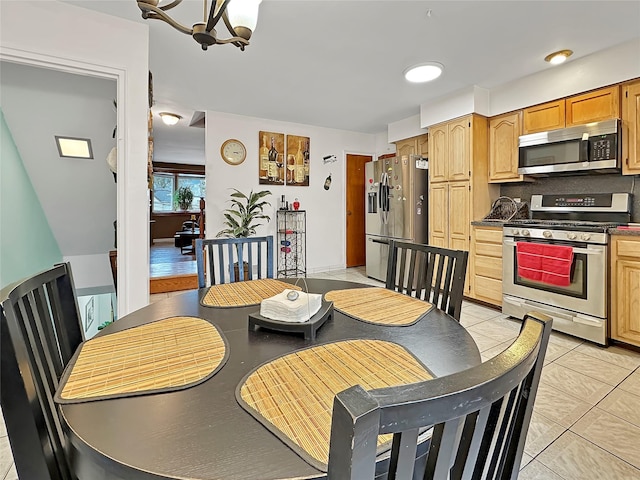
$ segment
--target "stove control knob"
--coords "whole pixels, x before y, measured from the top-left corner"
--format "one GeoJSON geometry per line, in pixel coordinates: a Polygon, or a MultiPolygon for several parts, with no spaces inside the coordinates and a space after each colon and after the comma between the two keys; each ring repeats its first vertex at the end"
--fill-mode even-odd
{"type": "Polygon", "coordinates": [[[552,232],[547,230],[543,231],[543,237],[546,238],[551,238],[552,236],[552,232]]]}
{"type": "Polygon", "coordinates": [[[581,239],[585,241],[589,240],[591,237],[591,235],[587,233],[584,233],[581,235],[581,239]]]}
{"type": "Polygon", "coordinates": [[[570,240],[575,240],[577,237],[575,233],[567,233],[567,238],[570,240]]]}
{"type": "Polygon", "coordinates": [[[513,229],[512,232],[513,235],[519,235],[520,233],[521,232],[517,229],[513,229]]]}
{"type": "Polygon", "coordinates": [[[523,229],[522,232],[521,232],[523,236],[530,236],[530,234],[529,230],[525,229],[523,229]]]}

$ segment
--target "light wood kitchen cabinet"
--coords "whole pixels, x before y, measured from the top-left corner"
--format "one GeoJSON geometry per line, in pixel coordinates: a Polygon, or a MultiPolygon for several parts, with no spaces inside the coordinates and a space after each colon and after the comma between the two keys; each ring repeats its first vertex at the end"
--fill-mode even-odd
{"type": "Polygon", "coordinates": [[[468,250],[470,230],[470,216],[469,212],[470,204],[470,182],[450,182],[449,187],[449,248],[460,250],[468,250]]]}
{"type": "Polygon", "coordinates": [[[447,180],[452,181],[460,180],[463,181],[470,179],[471,171],[470,165],[471,151],[471,127],[472,123],[470,118],[463,118],[459,120],[450,122],[448,126],[448,147],[447,180]]]}
{"type": "Polygon", "coordinates": [[[622,131],[623,151],[622,149],[623,161],[622,171],[623,175],[629,175],[640,174],[640,81],[637,81],[624,85],[622,91],[622,118],[623,126],[622,131]]]}
{"type": "Polygon", "coordinates": [[[620,87],[617,85],[612,87],[601,89],[572,97],[566,98],[566,121],[565,123],[567,127],[606,120],[614,118],[620,118],[620,87]]]}
{"type": "Polygon", "coordinates": [[[447,181],[448,141],[448,124],[441,124],[430,127],[429,132],[430,139],[429,144],[429,178],[431,184],[447,181]]]}
{"type": "Polygon", "coordinates": [[[610,334],[611,338],[617,340],[634,345],[640,346],[640,237],[628,236],[620,236],[612,235],[611,264],[611,327],[610,334]]]}
{"type": "Polygon", "coordinates": [[[416,142],[417,140],[417,151],[420,156],[424,158],[427,158],[429,154],[428,149],[429,134],[424,134],[424,135],[418,136],[416,142]]]}
{"type": "Polygon", "coordinates": [[[565,125],[565,99],[555,101],[530,107],[523,110],[523,134],[526,134],[563,128],[565,125]]]}
{"type": "Polygon", "coordinates": [[[498,306],[502,305],[502,227],[472,226],[470,265],[472,292],[472,298],[498,306]]]}
{"type": "Polygon", "coordinates": [[[437,183],[431,185],[429,189],[429,244],[434,246],[446,248],[448,245],[448,238],[449,206],[448,202],[449,196],[449,189],[447,183],[437,183]]]}
{"type": "Polygon", "coordinates": [[[494,117],[489,120],[489,182],[501,183],[506,182],[522,181],[524,176],[517,173],[518,165],[518,144],[521,133],[521,123],[522,113],[519,111],[517,112],[505,114],[494,117]]]}
{"type": "Polygon", "coordinates": [[[620,118],[620,85],[605,88],[527,108],[523,110],[523,134],[545,131],[616,118],[620,118]]]}
{"type": "Polygon", "coordinates": [[[427,158],[428,154],[428,134],[413,137],[395,142],[396,146],[396,152],[399,157],[416,155],[427,158]]]}
{"type": "MultiPolygon", "coordinates": [[[[429,204],[429,244],[445,248],[469,251],[471,221],[481,219],[489,212],[492,201],[499,195],[499,186],[488,184],[488,145],[487,118],[474,114],[430,127],[429,132],[429,173],[430,181],[429,204]]],[[[467,280],[465,288],[465,295],[470,295],[470,275],[467,267],[467,280]]]]}

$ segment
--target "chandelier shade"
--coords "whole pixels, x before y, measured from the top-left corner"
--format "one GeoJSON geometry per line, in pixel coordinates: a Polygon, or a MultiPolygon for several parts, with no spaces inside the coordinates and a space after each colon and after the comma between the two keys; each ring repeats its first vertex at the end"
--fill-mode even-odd
{"type": "Polygon", "coordinates": [[[183,0],[176,0],[162,3],[162,0],[137,0],[137,4],[142,13],[142,18],[162,20],[181,32],[192,36],[201,46],[203,50],[207,50],[209,46],[219,44],[232,44],[244,51],[257,24],[259,6],[262,0],[212,0],[209,8],[207,0],[203,0],[203,17],[202,22],[197,22],[190,28],[174,20],[167,12],[181,4],[183,0]],[[224,39],[218,38],[215,27],[222,18],[231,37],[224,39]]]}

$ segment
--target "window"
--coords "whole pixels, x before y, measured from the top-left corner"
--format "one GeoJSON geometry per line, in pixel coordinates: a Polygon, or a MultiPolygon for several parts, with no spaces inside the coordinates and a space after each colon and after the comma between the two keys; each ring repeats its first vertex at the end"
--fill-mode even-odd
{"type": "Polygon", "coordinates": [[[200,197],[205,197],[205,179],[204,175],[193,174],[163,173],[154,173],[153,180],[153,213],[174,212],[181,211],[175,201],[175,193],[181,187],[186,186],[190,187],[193,194],[193,200],[188,211],[199,211],[199,205],[200,197]]]}

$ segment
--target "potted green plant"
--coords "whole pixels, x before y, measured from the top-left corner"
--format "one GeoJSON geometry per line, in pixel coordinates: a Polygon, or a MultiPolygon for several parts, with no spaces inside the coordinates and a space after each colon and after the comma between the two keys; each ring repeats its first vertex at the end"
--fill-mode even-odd
{"type": "MultiPolygon", "coordinates": [[[[245,238],[255,234],[258,226],[262,225],[261,221],[270,221],[270,217],[263,212],[266,207],[271,205],[269,201],[263,199],[272,193],[267,190],[256,192],[251,191],[248,196],[236,189],[232,189],[235,191],[231,194],[231,207],[222,211],[225,218],[223,224],[227,227],[217,233],[215,237],[240,238],[245,238]]],[[[245,278],[248,277],[249,266],[247,262],[243,262],[243,267],[245,278]]],[[[234,263],[235,278],[239,278],[239,272],[238,261],[234,263]]]]}
{"type": "Polygon", "coordinates": [[[178,188],[178,189],[175,193],[175,202],[181,210],[190,210],[191,206],[194,196],[190,186],[186,185],[188,186],[183,186],[178,188]]]}
{"type": "Polygon", "coordinates": [[[269,201],[262,199],[272,193],[267,190],[256,192],[251,191],[248,196],[236,189],[232,189],[235,191],[231,195],[231,207],[222,211],[225,218],[223,224],[227,227],[217,233],[216,237],[239,238],[245,238],[255,234],[258,226],[262,225],[261,220],[270,221],[270,217],[264,213],[264,208],[271,205],[269,201]]]}

